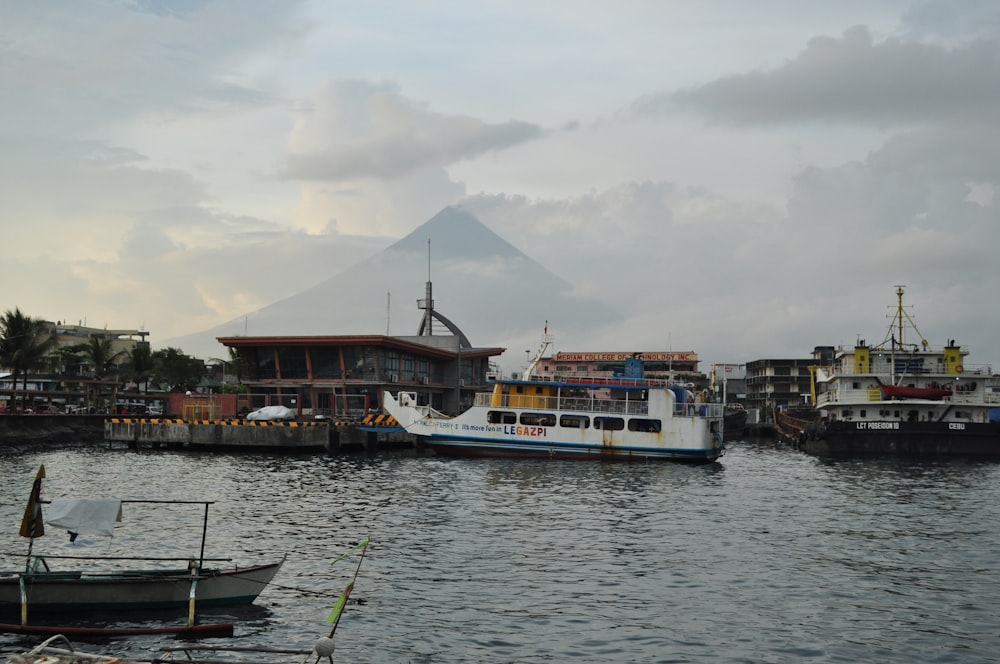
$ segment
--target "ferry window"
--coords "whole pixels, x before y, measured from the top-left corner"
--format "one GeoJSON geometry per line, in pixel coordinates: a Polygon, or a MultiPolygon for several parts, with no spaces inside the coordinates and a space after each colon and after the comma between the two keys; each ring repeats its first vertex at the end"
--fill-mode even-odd
{"type": "Polygon", "coordinates": [[[604,430],[623,430],[625,427],[625,422],[623,418],[609,417],[594,417],[594,428],[604,430]]]}
{"type": "Polygon", "coordinates": [[[632,418],[628,421],[628,431],[659,433],[661,430],[661,421],[658,419],[632,418]]]}
{"type": "Polygon", "coordinates": [[[576,428],[585,429],[589,427],[589,418],[585,416],[567,415],[560,416],[560,426],[567,428],[576,428]]]}
{"type": "Polygon", "coordinates": [[[543,426],[556,426],[556,418],[554,414],[542,413],[522,413],[520,417],[520,422],[522,425],[543,426]]]}
{"type": "Polygon", "coordinates": [[[495,424],[516,424],[516,415],[514,412],[504,411],[488,411],[487,418],[488,423],[495,424]]]}
{"type": "Polygon", "coordinates": [[[860,417],[863,418],[867,417],[867,414],[866,409],[862,409],[861,411],[860,409],[860,417]]]}

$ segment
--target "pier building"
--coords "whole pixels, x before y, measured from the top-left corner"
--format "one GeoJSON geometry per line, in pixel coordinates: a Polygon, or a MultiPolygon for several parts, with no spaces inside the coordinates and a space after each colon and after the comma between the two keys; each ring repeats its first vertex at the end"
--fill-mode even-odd
{"type": "Polygon", "coordinates": [[[425,297],[416,302],[424,314],[415,336],[363,335],[315,336],[234,336],[217,338],[221,344],[236,351],[242,383],[257,402],[251,404],[253,408],[269,405],[284,405],[302,416],[327,416],[337,419],[360,419],[371,411],[380,410],[383,390],[415,392],[419,403],[447,413],[459,413],[470,406],[476,392],[486,390],[487,378],[494,370],[492,361],[506,350],[500,347],[474,347],[456,325],[434,309],[431,286],[428,280],[425,297]]]}

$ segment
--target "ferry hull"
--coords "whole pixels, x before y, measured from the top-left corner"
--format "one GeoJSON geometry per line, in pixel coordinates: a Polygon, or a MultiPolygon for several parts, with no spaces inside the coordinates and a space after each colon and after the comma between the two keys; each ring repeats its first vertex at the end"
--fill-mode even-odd
{"type": "Polygon", "coordinates": [[[704,449],[668,449],[632,448],[624,446],[608,446],[552,441],[541,443],[531,441],[452,438],[437,436],[420,436],[425,444],[437,453],[454,456],[477,457],[537,458],[552,459],[625,461],[646,460],[665,460],[704,463],[715,461],[724,454],[724,447],[720,446],[704,449]]]}
{"type": "Polygon", "coordinates": [[[824,456],[851,457],[905,457],[944,458],[948,457],[1000,459],[1000,423],[908,422],[880,421],[853,422],[840,421],[829,423],[817,436],[805,438],[801,447],[807,452],[824,456]]]}

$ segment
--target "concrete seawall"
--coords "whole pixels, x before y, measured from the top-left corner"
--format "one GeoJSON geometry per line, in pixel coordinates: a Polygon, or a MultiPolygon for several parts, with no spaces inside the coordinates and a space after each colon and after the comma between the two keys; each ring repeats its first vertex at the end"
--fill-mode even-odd
{"type": "Polygon", "coordinates": [[[330,450],[330,425],[326,423],[270,422],[248,422],[240,420],[199,420],[193,421],[162,419],[139,419],[109,418],[104,424],[104,439],[109,442],[122,442],[141,446],[164,447],[296,451],[330,450]]]}
{"type": "Polygon", "coordinates": [[[235,450],[240,451],[260,451],[295,452],[324,451],[334,453],[345,449],[358,448],[374,451],[383,446],[414,445],[414,437],[396,429],[359,426],[325,421],[307,422],[249,421],[236,419],[200,420],[125,418],[106,418],[102,438],[109,443],[119,442],[134,447],[235,450]]]}
{"type": "Polygon", "coordinates": [[[251,422],[233,419],[217,420],[195,420],[135,418],[100,415],[9,415],[0,415],[0,447],[42,444],[122,444],[131,448],[176,448],[194,450],[218,450],[286,452],[291,453],[318,451],[332,453],[359,449],[375,451],[383,447],[413,447],[416,443],[415,438],[388,423],[381,417],[373,417],[361,422],[251,422]]]}
{"type": "Polygon", "coordinates": [[[105,415],[25,415],[5,414],[0,416],[0,446],[27,443],[59,443],[98,442],[103,440],[105,415]]]}

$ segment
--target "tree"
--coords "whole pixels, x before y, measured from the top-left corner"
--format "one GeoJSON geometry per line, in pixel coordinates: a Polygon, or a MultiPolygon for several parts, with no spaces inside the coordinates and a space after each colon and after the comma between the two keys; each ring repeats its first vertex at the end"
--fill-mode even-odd
{"type": "Polygon", "coordinates": [[[72,346],[64,346],[56,348],[54,352],[48,355],[48,369],[53,373],[62,376],[66,376],[73,377],[81,375],[84,361],[80,354],[78,347],[72,346]]]}
{"type": "Polygon", "coordinates": [[[204,364],[201,360],[184,354],[181,350],[174,348],[166,348],[155,351],[152,355],[155,366],[155,382],[162,384],[166,384],[169,389],[193,390],[198,384],[204,374],[204,364]]]}
{"type": "Polygon", "coordinates": [[[149,346],[145,344],[139,344],[132,351],[127,353],[128,358],[127,365],[130,380],[138,386],[141,384],[143,393],[148,392],[148,385],[150,378],[154,375],[155,365],[152,352],[149,346]]]}
{"type": "Polygon", "coordinates": [[[24,315],[18,308],[13,311],[8,310],[0,320],[0,362],[10,368],[12,375],[12,384],[16,409],[18,379],[23,376],[24,393],[21,397],[21,407],[23,410],[27,389],[27,379],[30,371],[43,368],[46,362],[46,357],[55,345],[55,340],[49,333],[44,321],[24,315]]]}
{"type": "Polygon", "coordinates": [[[91,336],[87,342],[76,347],[85,358],[91,368],[93,377],[98,380],[102,380],[110,374],[115,374],[120,357],[124,356],[124,351],[113,352],[112,340],[104,337],[91,336]]]}
{"type": "MultiPolygon", "coordinates": [[[[124,353],[123,351],[114,352],[111,339],[105,337],[91,336],[86,343],[80,344],[74,347],[85,359],[86,364],[90,367],[93,378],[100,382],[110,375],[114,375],[117,370],[117,364],[124,353]]],[[[108,404],[97,403],[97,407],[112,406],[116,398],[117,387],[116,385],[108,404]]],[[[96,397],[97,402],[103,399],[103,393],[99,385],[96,397]]],[[[93,407],[95,400],[92,396],[88,399],[93,407]]]]}

